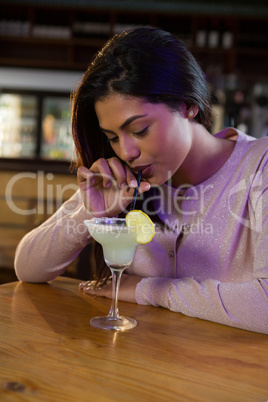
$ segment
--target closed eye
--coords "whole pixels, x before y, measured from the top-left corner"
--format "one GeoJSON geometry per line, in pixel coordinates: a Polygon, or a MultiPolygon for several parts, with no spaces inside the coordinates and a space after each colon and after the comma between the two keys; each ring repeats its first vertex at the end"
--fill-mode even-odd
{"type": "MultiPolygon", "coordinates": [[[[132,134],[136,136],[142,136],[147,134],[149,127],[150,126],[148,126],[143,129],[137,132],[133,132],[132,134]]],[[[116,135],[115,137],[109,138],[107,138],[107,142],[110,143],[117,143],[119,139],[116,135]]]]}
{"type": "Polygon", "coordinates": [[[149,128],[149,126],[146,127],[142,130],[138,132],[133,132],[134,135],[141,136],[147,133],[149,128]]]}
{"type": "Polygon", "coordinates": [[[107,138],[107,142],[110,143],[114,143],[118,142],[118,137],[113,137],[111,138],[107,138]]]}

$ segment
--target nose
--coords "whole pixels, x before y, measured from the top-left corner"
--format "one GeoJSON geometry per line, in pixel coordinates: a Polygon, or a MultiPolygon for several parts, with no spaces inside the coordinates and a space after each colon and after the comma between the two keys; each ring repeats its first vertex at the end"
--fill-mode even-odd
{"type": "Polygon", "coordinates": [[[120,153],[119,157],[126,162],[130,162],[139,157],[140,153],[139,147],[137,145],[136,141],[128,136],[127,136],[120,139],[120,146],[119,151],[120,149],[120,153]]]}

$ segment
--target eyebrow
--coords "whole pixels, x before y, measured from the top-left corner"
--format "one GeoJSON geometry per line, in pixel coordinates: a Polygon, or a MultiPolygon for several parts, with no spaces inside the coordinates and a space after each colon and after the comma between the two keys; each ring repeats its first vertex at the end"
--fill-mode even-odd
{"type": "MultiPolygon", "coordinates": [[[[128,118],[120,127],[120,129],[123,129],[137,119],[147,116],[147,114],[142,114],[144,115],[135,115],[128,118]]],[[[99,125],[100,130],[104,131],[104,132],[113,134],[114,132],[111,130],[105,129],[100,126],[99,125]]]]}

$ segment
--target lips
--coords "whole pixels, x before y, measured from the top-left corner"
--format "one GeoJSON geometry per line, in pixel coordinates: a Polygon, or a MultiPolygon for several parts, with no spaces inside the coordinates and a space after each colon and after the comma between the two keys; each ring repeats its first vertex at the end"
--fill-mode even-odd
{"type": "Polygon", "coordinates": [[[146,178],[150,176],[152,172],[152,165],[144,165],[140,166],[137,166],[131,169],[135,172],[134,173],[138,174],[140,170],[141,172],[142,170],[142,177],[146,178]]]}

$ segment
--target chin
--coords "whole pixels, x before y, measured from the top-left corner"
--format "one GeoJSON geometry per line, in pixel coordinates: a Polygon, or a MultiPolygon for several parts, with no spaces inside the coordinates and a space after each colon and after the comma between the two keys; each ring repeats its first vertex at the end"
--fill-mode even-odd
{"type": "Polygon", "coordinates": [[[151,178],[147,178],[146,180],[151,186],[152,187],[158,187],[165,183],[168,179],[165,180],[165,178],[149,177],[151,178]]]}

